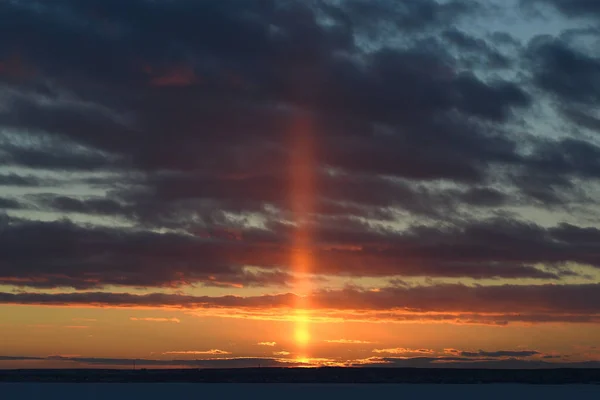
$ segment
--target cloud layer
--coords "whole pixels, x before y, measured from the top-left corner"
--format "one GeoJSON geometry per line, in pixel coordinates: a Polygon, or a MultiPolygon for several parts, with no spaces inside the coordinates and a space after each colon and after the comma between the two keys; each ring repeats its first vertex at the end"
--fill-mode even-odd
{"type": "Polygon", "coordinates": [[[303,361],[290,358],[218,358],[196,359],[147,359],[103,358],[64,356],[32,357],[18,356],[0,356],[0,363],[5,361],[32,363],[62,363],[70,366],[75,365],[85,368],[130,368],[133,364],[141,368],[154,368],[158,369],[173,368],[242,368],[273,367],[286,368],[295,367],[340,366],[396,368],[451,368],[504,369],[557,368],[598,368],[598,362],[548,361],[544,359],[531,359],[529,354],[523,355],[519,352],[503,351],[506,355],[462,356],[398,357],[374,357],[351,361],[340,359],[308,359],[303,361]]]}
{"type": "Polygon", "coordinates": [[[0,3],[0,286],[0,303],[11,304],[176,307],[216,312],[221,308],[280,309],[294,306],[296,274],[293,263],[302,231],[311,233],[302,250],[312,258],[310,305],[340,318],[408,321],[420,319],[501,324],[512,322],[598,322],[600,300],[598,182],[600,175],[600,95],[600,60],[594,50],[600,9],[588,1],[542,0],[523,2],[354,0],[350,1],[173,1],[59,0],[48,4],[24,0],[0,3]],[[515,16],[520,27],[547,17],[548,35],[485,29],[493,15],[515,16]],[[174,294],[189,289],[229,291],[231,296],[174,294]],[[299,190],[295,172],[302,171],[313,190],[299,190]],[[379,280],[376,288],[367,288],[364,278],[379,280]],[[336,279],[351,280],[356,287],[345,288],[336,279]],[[307,212],[298,224],[298,204],[307,212]],[[575,28],[585,20],[591,28],[575,28]],[[243,290],[261,290],[262,296],[243,290]]]}
{"type": "MultiPolygon", "coordinates": [[[[307,300],[313,310],[313,316],[306,317],[318,322],[338,322],[342,320],[407,322],[416,321],[498,324],[503,325],[513,322],[530,323],[557,322],[600,323],[600,301],[598,284],[580,285],[513,285],[472,287],[448,284],[443,285],[408,287],[391,286],[374,291],[353,288],[315,292],[307,300]]],[[[176,308],[193,311],[200,315],[214,315],[237,318],[245,318],[294,320],[294,316],[289,312],[298,302],[298,296],[292,293],[249,297],[231,296],[214,297],[206,296],[192,296],[158,293],[139,295],[123,293],[93,292],[56,294],[24,293],[0,293],[0,304],[17,304],[71,306],[176,308]],[[227,309],[236,309],[237,313],[230,313],[227,309]]]]}

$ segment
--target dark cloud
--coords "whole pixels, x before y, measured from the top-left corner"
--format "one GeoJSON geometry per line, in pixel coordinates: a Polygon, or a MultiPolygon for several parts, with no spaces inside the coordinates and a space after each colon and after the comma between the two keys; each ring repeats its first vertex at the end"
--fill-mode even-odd
{"type": "MultiPolygon", "coordinates": [[[[301,5],[297,2],[248,4],[229,1],[212,4],[133,2],[125,9],[110,2],[85,2],[61,1],[60,7],[29,8],[26,2],[3,5],[10,29],[25,29],[16,46],[28,53],[18,57],[39,66],[40,76],[50,77],[80,96],[67,101],[55,85],[40,92],[40,85],[13,99],[11,109],[0,118],[6,127],[44,133],[54,138],[38,146],[5,144],[5,163],[41,168],[74,169],[138,168],[150,174],[141,195],[145,198],[180,195],[181,200],[202,199],[214,208],[235,211],[261,211],[265,203],[286,209],[287,165],[290,156],[288,134],[303,118],[314,133],[319,165],[346,170],[354,182],[323,182],[318,189],[353,184],[368,185],[379,180],[381,193],[376,204],[355,204],[343,212],[374,216],[384,216],[390,207],[437,217],[450,213],[449,204],[462,201],[471,206],[500,206],[507,200],[502,192],[461,192],[438,195],[390,185],[377,177],[365,179],[352,174],[381,174],[427,181],[443,180],[482,184],[495,164],[524,164],[514,139],[486,123],[510,120],[513,111],[527,107],[532,99],[519,84],[503,80],[485,81],[474,74],[456,69],[456,58],[439,46],[428,47],[412,44],[399,48],[385,47],[367,52],[359,40],[362,31],[377,29],[364,25],[370,12],[387,17],[399,29],[444,29],[444,37],[460,50],[501,61],[501,56],[487,43],[449,26],[457,18],[479,11],[472,3],[457,1],[441,4],[430,0],[410,3],[352,1],[341,7],[322,4],[301,5]],[[323,13],[335,23],[326,25],[317,22],[323,13]],[[87,25],[74,23],[73,15],[91,20],[87,25]],[[248,38],[243,44],[232,39],[233,32],[248,38]],[[156,174],[163,169],[188,172],[183,174],[156,174]],[[164,87],[171,79],[179,87],[164,87]],[[231,181],[226,176],[246,176],[231,181]]],[[[161,204],[154,198],[151,204],[138,204],[140,215],[174,214],[189,220],[180,203],[161,204]]],[[[339,201],[357,202],[341,189],[337,198],[327,197],[327,205],[339,207],[339,201]]]]}
{"type": "MultiPolygon", "coordinates": [[[[565,40],[547,36],[539,36],[531,40],[526,50],[526,55],[531,67],[534,83],[551,95],[559,113],[570,123],[573,131],[578,132],[581,127],[597,132],[600,126],[592,111],[600,104],[600,59],[592,53],[565,40]]],[[[600,149],[593,143],[580,139],[566,138],[557,142],[547,143],[541,142],[537,150],[532,154],[526,174],[538,181],[537,185],[528,185],[522,188],[545,203],[566,203],[557,193],[564,193],[575,189],[570,178],[578,178],[598,180],[599,174],[600,149]]]]}
{"type": "MultiPolygon", "coordinates": [[[[530,285],[472,286],[446,284],[403,288],[389,287],[375,291],[355,289],[331,290],[316,292],[310,296],[310,303],[315,310],[336,311],[330,316],[353,320],[369,320],[404,321],[429,320],[453,323],[477,323],[501,325],[516,322],[528,323],[565,322],[579,323],[598,322],[600,314],[599,301],[600,292],[598,284],[562,285],[530,285]],[[442,313],[435,316],[429,313],[442,313]]],[[[269,295],[249,297],[225,296],[221,297],[193,296],[154,293],[145,295],[100,292],[48,294],[47,293],[0,293],[0,302],[7,304],[29,304],[63,306],[78,305],[125,307],[143,306],[156,307],[178,307],[206,312],[211,309],[234,308],[248,311],[250,316],[255,309],[286,310],[296,304],[298,298],[292,294],[269,295]]],[[[485,357],[497,357],[501,355],[490,354],[485,357]]],[[[262,318],[269,317],[263,313],[262,318]]]]}
{"type": "Polygon", "coordinates": [[[597,104],[600,100],[599,90],[600,86],[600,59],[587,54],[558,39],[548,36],[539,36],[531,40],[526,51],[529,58],[531,59],[535,82],[542,88],[566,101],[573,101],[585,104],[597,104]]]}
{"type": "Polygon", "coordinates": [[[49,183],[48,180],[38,178],[34,176],[28,175],[21,175],[13,173],[8,174],[0,174],[0,186],[32,187],[43,186],[49,183]]]}
{"type": "MultiPolygon", "coordinates": [[[[127,87],[126,97],[117,91],[110,99],[112,107],[119,104],[138,116],[135,128],[124,127],[102,114],[70,104],[49,106],[21,101],[2,119],[5,126],[40,130],[68,137],[81,144],[131,158],[144,168],[214,168],[216,158],[230,168],[237,163],[227,149],[217,149],[226,140],[236,140],[237,154],[249,144],[260,154],[262,145],[283,139],[275,131],[283,129],[290,117],[272,107],[278,104],[319,110],[316,119],[326,125],[323,134],[331,132],[331,142],[323,138],[323,163],[348,168],[413,177],[471,180],[480,177],[487,158],[511,157],[511,142],[500,137],[487,138],[478,127],[442,115],[456,109],[468,115],[495,120],[507,119],[512,108],[526,106],[530,99],[518,86],[509,82],[484,82],[469,73],[446,79],[452,68],[448,56],[414,48],[398,49],[385,48],[376,52],[362,54],[365,64],[335,54],[360,50],[355,48],[348,23],[331,28],[317,24],[318,10],[295,2],[249,4],[227,1],[215,5],[184,2],[159,4],[140,1],[128,6],[128,10],[98,2],[79,3],[64,1],[59,8],[42,7],[35,15],[27,6],[10,5],[15,20],[27,21],[35,31],[48,29],[45,42],[37,42],[37,36],[23,34],[22,47],[41,50],[31,54],[38,58],[35,64],[54,63],[56,68],[48,67],[48,75],[79,67],[78,75],[127,87]],[[137,79],[132,74],[132,57],[151,63],[157,57],[170,64],[179,62],[159,53],[174,44],[193,53],[182,61],[193,68],[206,84],[199,88],[187,87],[172,91],[143,88],[143,63],[138,64],[137,79]],[[209,57],[223,74],[235,64],[240,71],[232,72],[254,90],[234,90],[214,85],[209,71],[203,72],[194,57],[209,57]],[[85,26],[79,26],[66,17],[70,12],[83,16],[98,16],[127,37],[118,41],[85,26]],[[389,138],[364,137],[376,122],[391,125],[396,134],[389,138]],[[433,151],[422,161],[416,155],[423,142],[417,138],[427,132],[433,151]],[[335,134],[348,126],[347,116],[352,116],[366,132],[335,134]],[[342,149],[356,146],[360,146],[365,156],[350,160],[342,149]],[[231,39],[233,31],[247,38],[243,44],[231,39]],[[80,35],[71,34],[87,28],[85,42],[80,35]],[[375,158],[365,152],[370,147],[379,153],[375,158]],[[145,49],[156,54],[131,55],[145,49]],[[311,85],[291,85],[295,82],[310,81],[311,85]],[[139,82],[141,86],[131,87],[125,83],[139,82]],[[269,23],[277,33],[268,31],[269,23]],[[46,50],[54,46],[51,56],[46,50]]],[[[415,5],[392,6],[389,2],[380,2],[380,7],[402,8],[409,21],[449,18],[467,11],[466,3],[458,2],[440,5],[432,1],[423,1],[415,5]]],[[[354,13],[353,8],[366,6],[377,9],[371,2],[354,2],[339,13],[354,13]]],[[[25,29],[28,24],[16,24],[13,29],[25,29]]],[[[65,84],[84,84],[79,80],[65,84]]]]}
{"type": "MultiPolygon", "coordinates": [[[[391,218],[393,209],[425,217],[449,218],[465,206],[488,208],[518,202],[518,200],[494,188],[474,186],[466,188],[438,189],[403,181],[365,175],[360,176],[341,173],[333,175],[320,171],[315,171],[314,212],[325,217],[361,216],[379,219],[391,218]]],[[[167,216],[168,212],[194,207],[195,212],[205,216],[214,212],[215,208],[236,212],[250,211],[263,213],[266,204],[281,210],[289,210],[293,201],[288,174],[279,172],[273,172],[247,176],[239,176],[191,174],[171,174],[164,176],[157,176],[135,190],[126,189],[115,194],[123,200],[132,203],[141,220],[151,223],[167,223],[160,220],[161,216],[167,216]]]]}
{"type": "MultiPolygon", "coordinates": [[[[246,245],[235,245],[235,235],[229,236],[226,230],[219,239],[218,233],[212,238],[202,238],[176,234],[160,234],[147,232],[97,228],[84,228],[68,222],[44,223],[31,222],[16,226],[3,226],[0,235],[4,237],[3,246],[10,261],[2,267],[2,282],[10,284],[22,284],[40,287],[70,286],[80,289],[99,287],[108,285],[149,286],[175,286],[198,283],[212,286],[267,285],[284,285],[292,279],[288,273],[274,269],[273,261],[267,265],[271,269],[266,271],[249,271],[243,267],[252,264],[251,254],[260,250],[246,245]],[[227,255],[228,247],[233,251],[234,255],[227,255]]],[[[273,254],[266,260],[277,260],[280,254],[273,254]]]]}
{"type": "Polygon", "coordinates": [[[459,351],[459,355],[463,357],[484,357],[493,358],[516,357],[529,357],[541,355],[541,353],[537,351],[531,350],[511,351],[507,350],[491,351],[486,351],[480,350],[476,352],[464,351],[459,351]]]}
{"type": "Polygon", "coordinates": [[[144,305],[154,307],[161,307],[165,306],[186,308],[211,306],[224,307],[278,307],[291,305],[297,296],[291,294],[271,296],[265,296],[245,298],[234,296],[229,296],[213,298],[206,296],[201,297],[154,293],[143,295],[136,295],[124,293],[91,292],[78,292],[80,293],[63,294],[23,293],[19,294],[7,293],[2,293],[1,301],[7,303],[61,305],[80,304],[128,307],[139,305],[144,305]]]}
{"type": "MultiPolygon", "coordinates": [[[[311,363],[304,363],[292,360],[269,358],[236,358],[202,359],[195,360],[183,359],[162,360],[154,359],[100,358],[52,356],[44,357],[0,356],[0,361],[35,361],[62,362],[83,367],[131,367],[135,362],[135,366],[150,368],[170,367],[189,368],[254,368],[258,366],[265,367],[297,367],[315,365],[311,363]]],[[[353,361],[346,361],[346,365],[356,367],[383,367],[406,368],[475,368],[505,369],[558,368],[598,368],[599,363],[594,361],[580,362],[550,362],[538,360],[508,359],[501,360],[486,358],[475,359],[462,357],[411,357],[407,358],[383,357],[373,357],[368,359],[353,361]]],[[[337,361],[340,365],[343,361],[337,361]]]]}
{"type": "MultiPolygon", "coordinates": [[[[566,16],[571,17],[593,17],[600,16],[600,5],[596,1],[590,0],[536,0],[537,3],[548,5],[553,7],[566,16]]],[[[527,0],[521,0],[525,3],[527,0]]]]}
{"type": "MultiPolygon", "coordinates": [[[[145,169],[167,168],[180,170],[201,169],[236,171],[243,166],[242,153],[248,159],[265,157],[269,167],[285,167],[286,153],[280,149],[287,137],[281,133],[290,130],[296,115],[273,108],[271,102],[307,103],[319,110],[311,129],[318,133],[321,163],[352,171],[389,174],[420,179],[455,179],[459,181],[481,180],[488,162],[519,159],[514,153],[515,144],[506,138],[496,135],[484,135],[477,124],[462,119],[443,115],[455,109],[484,119],[499,120],[507,118],[512,107],[529,104],[528,95],[510,82],[485,83],[465,73],[446,83],[430,76],[444,65],[436,56],[413,51],[383,50],[372,56],[365,72],[349,61],[339,61],[323,67],[324,82],[318,85],[323,93],[302,95],[304,99],[284,98],[273,92],[270,100],[243,93],[221,93],[210,90],[184,88],[177,97],[167,94],[151,94],[130,105],[141,116],[138,127],[128,128],[99,116],[83,114],[78,110],[53,108],[50,113],[46,106],[24,104],[4,118],[4,125],[16,128],[60,133],[83,145],[126,158],[145,169]],[[390,134],[373,136],[375,123],[385,124],[390,134]],[[431,144],[429,154],[419,154],[425,132],[431,144]],[[354,124],[354,132],[345,129],[349,122],[340,113],[352,115],[359,125],[354,124]],[[234,148],[222,145],[233,140],[237,142],[234,148]],[[198,125],[203,128],[202,135],[197,134],[198,125]],[[257,100],[266,101],[260,108],[257,100]]],[[[56,160],[69,159],[48,149],[47,161],[35,149],[11,148],[11,162],[26,165],[51,167],[56,160]]],[[[110,160],[103,156],[94,162],[90,153],[89,164],[80,168],[110,166],[110,160]]],[[[75,167],[79,163],[75,160],[66,167],[75,167]]]]}
{"type": "Polygon", "coordinates": [[[481,10],[481,5],[475,1],[455,0],[447,2],[441,4],[432,0],[428,0],[413,2],[394,2],[383,0],[370,1],[358,0],[350,0],[341,9],[325,8],[331,15],[359,30],[359,32],[363,30],[371,37],[380,35],[381,26],[377,26],[377,21],[384,21],[397,30],[406,32],[426,30],[446,26],[455,22],[460,18],[472,15],[481,10]]]}
{"type": "Polygon", "coordinates": [[[41,357],[35,357],[17,356],[0,356],[0,361],[21,361],[38,360],[42,360],[45,358],[41,357]]]}
{"type": "Polygon", "coordinates": [[[573,138],[566,138],[555,141],[549,141],[541,142],[536,150],[531,155],[528,161],[528,168],[515,173],[514,180],[516,186],[520,188],[523,194],[546,205],[565,205],[572,202],[568,199],[574,197],[576,201],[585,202],[589,200],[584,187],[575,183],[576,178],[597,181],[600,176],[600,147],[587,141],[573,138]]]}
{"type": "Polygon", "coordinates": [[[11,198],[0,197],[0,209],[20,209],[25,208],[23,204],[18,200],[11,198]]]}
{"type": "MultiPolygon", "coordinates": [[[[163,233],[121,228],[85,227],[67,221],[51,222],[15,221],[7,218],[0,229],[0,247],[5,258],[0,270],[2,282],[43,287],[70,286],[81,288],[97,288],[106,285],[145,286],[177,286],[194,283],[230,285],[284,285],[289,281],[295,231],[287,224],[272,221],[266,229],[250,228],[238,225],[213,225],[197,226],[196,234],[163,233]],[[248,265],[259,267],[261,271],[246,269],[248,265]]],[[[594,245],[600,237],[598,229],[564,225],[546,229],[536,225],[500,219],[445,228],[415,227],[403,232],[374,229],[367,224],[341,220],[321,223],[314,228],[314,268],[318,273],[351,276],[425,276],[491,278],[495,277],[516,278],[526,277],[551,279],[574,274],[562,266],[566,263],[573,262],[600,267],[594,245]],[[551,267],[547,272],[532,266],[541,263],[551,267]]],[[[59,205],[73,210],[101,212],[107,204],[59,200],[59,205]]],[[[108,202],[110,212],[115,204],[108,202]]]]}
{"type": "Polygon", "coordinates": [[[155,359],[148,359],[104,358],[82,357],[53,356],[43,357],[6,356],[0,356],[0,361],[34,361],[63,362],[70,366],[74,363],[81,367],[130,367],[134,364],[139,367],[164,367],[195,368],[254,368],[258,366],[265,367],[278,367],[305,366],[309,364],[290,360],[289,362],[284,359],[264,358],[223,358],[201,359],[165,359],[161,360],[155,359]]]}
{"type": "Polygon", "coordinates": [[[497,45],[507,45],[513,47],[520,47],[522,42],[518,39],[509,32],[495,31],[489,35],[490,40],[497,45]]]}
{"type": "Polygon", "coordinates": [[[98,151],[82,149],[68,143],[56,144],[57,145],[38,147],[32,147],[18,146],[7,144],[4,145],[0,144],[0,165],[47,169],[57,171],[88,171],[108,169],[114,165],[110,158],[98,151]]]}
{"type": "Polygon", "coordinates": [[[575,123],[581,126],[596,132],[600,132],[600,119],[595,117],[589,113],[580,109],[570,108],[566,108],[561,111],[570,120],[575,123]]]}
{"type": "MultiPolygon", "coordinates": [[[[483,39],[471,36],[464,32],[457,29],[452,29],[444,32],[443,37],[451,45],[456,47],[462,60],[467,62],[467,66],[473,67],[482,65],[481,59],[483,55],[486,60],[484,65],[489,68],[507,68],[511,66],[511,62],[510,58],[503,54],[497,49],[494,48],[483,39]]],[[[495,40],[504,43],[510,42],[509,38],[496,35],[495,40]]]]}
{"type": "Polygon", "coordinates": [[[79,213],[93,215],[120,216],[127,217],[134,213],[129,206],[108,198],[86,198],[82,199],[78,198],[49,194],[30,195],[29,197],[40,209],[47,210],[52,210],[60,212],[64,212],[79,213]]]}
{"type": "Polygon", "coordinates": [[[457,368],[480,369],[541,369],[570,368],[598,368],[600,363],[592,361],[582,362],[551,362],[513,359],[507,360],[484,359],[478,360],[471,360],[467,358],[453,357],[442,357],[438,358],[434,357],[400,358],[386,357],[368,359],[353,365],[359,367],[381,367],[404,368],[457,368]]]}
{"type": "Polygon", "coordinates": [[[315,303],[325,307],[340,308],[352,306],[344,306],[343,301],[352,303],[352,295],[358,295],[360,304],[366,309],[403,308],[409,310],[424,312],[430,311],[449,312],[467,311],[476,313],[531,314],[589,314],[593,315],[599,312],[598,307],[589,303],[599,296],[600,292],[597,283],[588,285],[549,285],[527,286],[507,285],[484,287],[480,286],[470,287],[459,285],[446,285],[426,286],[410,288],[391,288],[383,289],[378,292],[362,292],[358,293],[352,290],[324,292],[316,295],[315,303]],[[562,296],[571,296],[567,298],[562,296]]]}

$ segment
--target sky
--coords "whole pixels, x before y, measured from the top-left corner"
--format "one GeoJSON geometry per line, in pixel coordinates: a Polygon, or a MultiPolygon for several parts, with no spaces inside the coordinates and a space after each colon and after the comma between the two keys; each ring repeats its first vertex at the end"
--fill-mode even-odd
{"type": "Polygon", "coordinates": [[[600,3],[586,0],[218,0],[5,0],[0,3],[0,368],[132,368],[211,367],[314,366],[517,367],[600,366],[600,3]]]}

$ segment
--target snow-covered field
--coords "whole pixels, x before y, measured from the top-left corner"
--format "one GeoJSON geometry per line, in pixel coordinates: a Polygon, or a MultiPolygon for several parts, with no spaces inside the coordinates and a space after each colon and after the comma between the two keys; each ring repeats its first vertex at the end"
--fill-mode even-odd
{"type": "Polygon", "coordinates": [[[25,399],[62,400],[122,400],[235,399],[284,400],[301,399],[305,400],[328,399],[366,399],[371,400],[397,398],[426,400],[430,399],[443,400],[451,398],[456,399],[507,399],[511,400],[526,399],[556,400],[554,399],[600,399],[600,385],[571,385],[549,386],[501,384],[477,385],[386,385],[366,384],[346,385],[324,384],[148,384],[130,384],[46,383],[0,383],[0,399],[5,400],[25,399]]]}

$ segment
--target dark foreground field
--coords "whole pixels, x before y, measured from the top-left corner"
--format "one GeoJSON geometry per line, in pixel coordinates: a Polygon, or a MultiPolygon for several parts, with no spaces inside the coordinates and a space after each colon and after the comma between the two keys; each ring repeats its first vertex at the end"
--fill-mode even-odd
{"type": "Polygon", "coordinates": [[[504,384],[443,385],[427,384],[245,384],[241,384],[145,383],[0,383],[0,399],[5,400],[110,400],[182,400],[199,399],[240,400],[245,399],[272,400],[301,400],[340,399],[345,400],[386,399],[415,399],[430,400],[449,399],[472,400],[574,400],[600,399],[600,385],[538,385],[504,384]]]}
{"type": "Polygon", "coordinates": [[[600,384],[600,369],[565,369],[519,370],[463,369],[414,369],[376,368],[249,368],[247,369],[206,369],[198,370],[190,369],[168,370],[61,370],[0,370],[0,382],[39,382],[136,383],[251,383],[365,383],[462,384],[516,383],[549,385],[564,384],[600,384]]]}

